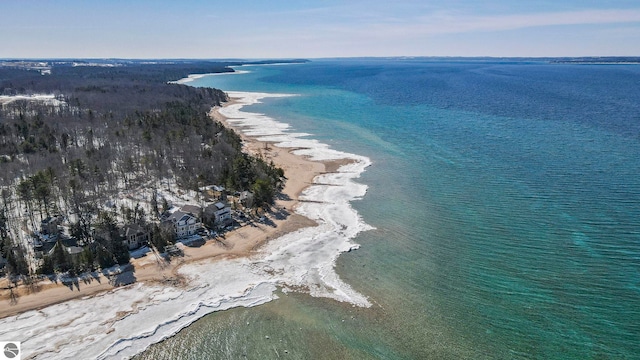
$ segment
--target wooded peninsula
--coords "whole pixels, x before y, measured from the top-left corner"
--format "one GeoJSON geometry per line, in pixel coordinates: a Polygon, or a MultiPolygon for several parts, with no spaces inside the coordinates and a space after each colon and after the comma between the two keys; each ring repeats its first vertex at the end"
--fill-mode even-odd
{"type": "Polygon", "coordinates": [[[229,224],[228,209],[241,209],[248,214],[271,204],[285,181],[283,170],[259,156],[243,152],[241,137],[207,115],[210,109],[229,100],[222,90],[186,86],[171,82],[191,74],[233,72],[232,67],[244,63],[199,61],[65,60],[0,61],[0,270],[16,285],[21,281],[28,283],[45,274],[76,274],[129,263],[130,251],[145,244],[161,254],[181,236],[213,231],[229,224]],[[215,203],[211,217],[206,217],[204,206],[180,213],[193,218],[196,225],[180,233],[180,221],[189,222],[189,218],[176,218],[169,199],[159,194],[160,187],[191,194],[203,204],[207,201],[215,203]],[[115,200],[140,189],[152,190],[145,204],[130,201],[117,204],[115,200]]]}

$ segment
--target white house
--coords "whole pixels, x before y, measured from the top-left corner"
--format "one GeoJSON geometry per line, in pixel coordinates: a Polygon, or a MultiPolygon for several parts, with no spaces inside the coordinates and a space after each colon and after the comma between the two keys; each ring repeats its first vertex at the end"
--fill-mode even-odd
{"type": "Polygon", "coordinates": [[[176,211],[167,218],[167,221],[171,221],[174,225],[177,237],[180,238],[189,237],[187,236],[195,235],[202,226],[198,219],[191,214],[180,211],[176,211]]]}

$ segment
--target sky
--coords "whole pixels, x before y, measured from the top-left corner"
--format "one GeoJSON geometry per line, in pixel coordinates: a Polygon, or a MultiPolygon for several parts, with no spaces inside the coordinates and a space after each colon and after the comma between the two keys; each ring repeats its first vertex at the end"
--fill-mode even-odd
{"type": "Polygon", "coordinates": [[[0,0],[0,58],[196,58],[211,59],[234,58],[307,58],[375,56],[489,56],[504,57],[589,56],[640,56],[640,0],[581,1],[577,0],[550,1],[544,0],[451,0],[443,1],[421,0],[273,0],[265,1],[231,0],[223,1],[185,0],[175,1],[153,0],[0,0]]]}

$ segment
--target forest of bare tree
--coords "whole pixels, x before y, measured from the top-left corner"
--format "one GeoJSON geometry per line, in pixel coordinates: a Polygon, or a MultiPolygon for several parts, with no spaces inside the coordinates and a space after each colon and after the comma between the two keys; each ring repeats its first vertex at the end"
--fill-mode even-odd
{"type": "MultiPolygon", "coordinates": [[[[284,173],[272,164],[243,152],[240,136],[208,117],[208,110],[228,100],[225,93],[216,89],[191,87],[170,82],[194,73],[208,73],[232,71],[228,63],[186,62],[168,63],[129,62],[96,66],[74,66],[68,62],[53,63],[45,75],[41,71],[19,66],[0,67],[0,127],[0,186],[2,194],[0,205],[0,251],[5,259],[7,272],[12,275],[28,275],[35,272],[80,271],[128,262],[128,255],[114,229],[115,217],[101,205],[121,192],[165,179],[185,190],[197,190],[207,184],[220,184],[232,191],[248,190],[255,193],[257,206],[270,204],[283,181],[284,173]],[[36,230],[43,219],[59,215],[69,220],[72,236],[83,243],[82,261],[72,263],[58,251],[34,264],[29,262],[28,240],[19,238],[36,230]],[[46,95],[42,101],[32,95],[46,95]]],[[[134,221],[148,227],[158,214],[141,214],[134,221]]]]}

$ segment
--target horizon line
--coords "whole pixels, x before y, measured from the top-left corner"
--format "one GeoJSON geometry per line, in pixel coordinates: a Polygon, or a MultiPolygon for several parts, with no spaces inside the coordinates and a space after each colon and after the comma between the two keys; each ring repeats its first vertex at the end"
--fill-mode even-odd
{"type": "Polygon", "coordinates": [[[41,60],[64,61],[95,60],[104,61],[210,61],[223,61],[227,62],[238,61],[305,61],[316,60],[339,59],[625,59],[636,58],[640,59],[640,55],[587,55],[565,56],[501,56],[479,55],[469,56],[447,55],[392,55],[390,56],[338,56],[316,57],[274,57],[262,58],[258,57],[232,58],[179,57],[175,58],[169,57],[157,57],[143,58],[133,57],[129,58],[125,57],[0,57],[0,61],[18,61],[31,60],[36,61],[41,60]]]}

